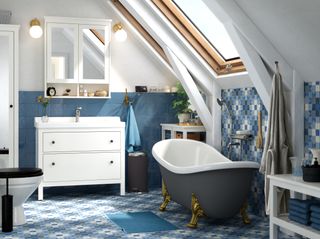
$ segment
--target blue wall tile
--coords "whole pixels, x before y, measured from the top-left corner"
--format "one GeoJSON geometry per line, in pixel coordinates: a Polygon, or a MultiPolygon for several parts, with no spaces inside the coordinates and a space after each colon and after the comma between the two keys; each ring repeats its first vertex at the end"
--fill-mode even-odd
{"type": "MultiPolygon", "coordinates": [[[[222,152],[226,157],[228,154],[228,149],[227,147],[230,142],[229,134],[234,133],[238,130],[250,130],[254,136],[253,139],[243,142],[242,153],[242,158],[240,155],[240,147],[233,148],[231,156],[231,160],[245,160],[254,161],[260,163],[262,155],[262,149],[256,149],[256,141],[258,129],[258,123],[257,119],[259,110],[262,114],[262,132],[264,137],[267,127],[267,123],[268,117],[267,112],[255,88],[239,88],[235,89],[222,90],[221,94],[229,108],[232,116],[233,127],[231,129],[231,121],[226,108],[222,107],[221,125],[222,139],[221,145],[222,147],[222,152]]],[[[254,180],[252,184],[251,191],[249,198],[249,202],[250,208],[254,213],[264,215],[264,194],[263,190],[264,186],[264,176],[257,171],[254,176],[254,180]]]]}
{"type": "MultiPolygon", "coordinates": [[[[130,100],[133,101],[133,105],[142,141],[142,148],[147,154],[149,161],[149,167],[148,171],[149,177],[149,187],[159,187],[161,183],[160,171],[157,163],[151,155],[151,149],[153,144],[161,140],[161,134],[160,123],[171,123],[178,122],[175,113],[172,109],[171,104],[176,95],[168,93],[129,93],[130,100]]],[[[122,121],[126,121],[127,107],[123,103],[124,93],[112,93],[112,98],[107,100],[97,99],[52,99],[47,110],[49,117],[60,116],[75,116],[75,107],[82,106],[81,116],[119,116],[122,121]]],[[[36,100],[37,96],[42,95],[42,91],[19,91],[20,100],[19,115],[19,159],[21,167],[35,167],[35,138],[34,117],[42,116],[42,107],[36,100]]]]}
{"type": "Polygon", "coordinates": [[[320,127],[320,82],[306,82],[304,85],[304,104],[305,108],[304,113],[304,130],[305,152],[305,159],[311,159],[312,155],[308,148],[316,148],[320,149],[320,131],[319,133],[320,127]]]}

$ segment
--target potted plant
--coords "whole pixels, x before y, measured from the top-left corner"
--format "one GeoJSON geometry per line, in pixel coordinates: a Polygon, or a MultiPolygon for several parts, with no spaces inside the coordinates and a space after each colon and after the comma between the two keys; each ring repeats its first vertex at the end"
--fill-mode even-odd
{"type": "Polygon", "coordinates": [[[192,111],[189,107],[190,105],[189,98],[183,87],[180,82],[178,82],[176,88],[177,86],[176,98],[172,103],[172,108],[176,110],[179,121],[179,123],[183,123],[188,121],[190,118],[190,114],[192,111]]]}

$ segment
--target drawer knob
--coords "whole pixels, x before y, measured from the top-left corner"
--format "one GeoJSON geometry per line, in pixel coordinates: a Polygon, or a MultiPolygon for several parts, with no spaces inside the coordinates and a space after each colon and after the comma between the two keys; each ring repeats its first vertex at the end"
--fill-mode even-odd
{"type": "Polygon", "coordinates": [[[55,162],[52,162],[52,166],[56,165],[55,164],[55,162]]]}
{"type": "Polygon", "coordinates": [[[112,160],[109,162],[112,164],[115,162],[112,160]]]}
{"type": "Polygon", "coordinates": [[[110,139],[110,143],[113,143],[115,141],[111,140],[110,139]]]}
{"type": "Polygon", "coordinates": [[[52,141],[52,144],[55,144],[55,141],[52,141]]]}

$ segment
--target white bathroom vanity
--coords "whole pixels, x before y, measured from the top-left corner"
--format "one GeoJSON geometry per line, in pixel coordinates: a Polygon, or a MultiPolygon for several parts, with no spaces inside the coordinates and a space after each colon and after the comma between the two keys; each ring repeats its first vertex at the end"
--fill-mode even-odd
{"type": "Polygon", "coordinates": [[[37,166],[43,170],[43,179],[38,189],[38,200],[43,200],[43,188],[57,186],[89,185],[100,184],[120,184],[120,194],[125,195],[125,132],[124,134],[125,123],[120,121],[120,117],[81,117],[78,123],[74,117],[50,117],[48,122],[42,122],[40,117],[36,117],[34,123],[36,130],[36,146],[37,166]]]}

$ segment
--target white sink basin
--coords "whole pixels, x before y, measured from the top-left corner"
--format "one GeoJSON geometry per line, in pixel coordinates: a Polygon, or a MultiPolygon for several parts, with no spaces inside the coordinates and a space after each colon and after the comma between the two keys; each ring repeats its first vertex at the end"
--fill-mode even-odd
{"type": "Polygon", "coordinates": [[[74,117],[49,117],[49,118],[48,122],[42,122],[41,117],[35,117],[34,124],[35,128],[95,128],[116,127],[124,127],[125,123],[120,121],[120,117],[81,117],[79,118],[79,122],[76,122],[76,118],[74,117]]]}

